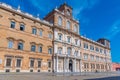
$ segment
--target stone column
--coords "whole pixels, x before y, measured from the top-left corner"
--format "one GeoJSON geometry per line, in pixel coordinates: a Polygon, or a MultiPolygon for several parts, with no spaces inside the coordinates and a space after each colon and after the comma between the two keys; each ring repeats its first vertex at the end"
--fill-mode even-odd
{"type": "Polygon", "coordinates": [[[64,43],[62,48],[63,48],[62,54],[65,54],[65,46],[64,43]]]}
{"type": "Polygon", "coordinates": [[[76,72],[76,59],[74,59],[73,70],[73,72],[76,72]]]}
{"type": "Polygon", "coordinates": [[[57,55],[56,62],[56,72],[58,72],[58,57],[57,55]]]}
{"type": "Polygon", "coordinates": [[[82,65],[81,58],[79,62],[81,62],[79,64],[80,72],[82,72],[82,65]]]}
{"type": "Polygon", "coordinates": [[[54,35],[55,39],[58,39],[58,34],[57,29],[54,29],[54,35]]]}
{"type": "Polygon", "coordinates": [[[63,72],[65,72],[65,56],[63,59],[63,72]]]}
{"type": "Polygon", "coordinates": [[[67,69],[66,69],[68,73],[69,71],[69,59],[68,57],[66,65],[67,69]]]}
{"type": "Polygon", "coordinates": [[[74,47],[72,47],[72,49],[71,54],[74,55],[75,51],[74,47]]]}
{"type": "Polygon", "coordinates": [[[53,64],[54,68],[54,73],[56,70],[56,58],[54,56],[54,66],[53,64]]]}
{"type": "Polygon", "coordinates": [[[54,43],[54,52],[56,55],[57,51],[57,47],[58,49],[57,43],[54,43]]]}

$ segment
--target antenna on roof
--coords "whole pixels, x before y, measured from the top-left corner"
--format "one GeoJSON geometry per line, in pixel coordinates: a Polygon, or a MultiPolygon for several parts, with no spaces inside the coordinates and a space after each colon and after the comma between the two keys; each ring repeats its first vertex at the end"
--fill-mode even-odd
{"type": "Polygon", "coordinates": [[[17,11],[20,12],[21,12],[20,9],[20,5],[18,5],[18,7],[17,11]]]}
{"type": "Polygon", "coordinates": [[[20,5],[18,5],[18,10],[20,10],[20,5]]]}
{"type": "Polygon", "coordinates": [[[37,14],[37,18],[39,18],[39,14],[37,14]]]}
{"type": "Polygon", "coordinates": [[[54,9],[57,9],[57,5],[56,8],[54,9]]]}

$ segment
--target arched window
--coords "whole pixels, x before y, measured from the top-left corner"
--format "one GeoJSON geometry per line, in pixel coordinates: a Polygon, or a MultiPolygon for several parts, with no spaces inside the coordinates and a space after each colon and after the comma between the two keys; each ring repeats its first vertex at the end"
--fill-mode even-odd
{"type": "Polygon", "coordinates": [[[62,40],[62,34],[58,34],[59,41],[60,40],[62,40]]]}
{"type": "Polygon", "coordinates": [[[70,23],[71,22],[67,21],[67,26],[66,24],[67,29],[70,29],[70,23]]]}
{"type": "Polygon", "coordinates": [[[71,48],[69,46],[67,49],[67,54],[70,55],[71,53],[71,48]]]}
{"type": "Polygon", "coordinates": [[[77,25],[74,25],[74,32],[78,32],[78,28],[77,25]]]}
{"type": "Polygon", "coordinates": [[[62,48],[60,46],[58,49],[58,54],[62,54],[62,48]]]}
{"type": "Polygon", "coordinates": [[[58,25],[60,25],[61,27],[62,23],[62,19],[59,15],[58,21],[58,25]]]}

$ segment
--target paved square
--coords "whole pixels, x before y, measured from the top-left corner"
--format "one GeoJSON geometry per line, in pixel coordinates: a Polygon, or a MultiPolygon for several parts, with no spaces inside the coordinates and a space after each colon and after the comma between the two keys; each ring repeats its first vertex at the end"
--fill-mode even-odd
{"type": "Polygon", "coordinates": [[[57,75],[53,75],[53,73],[0,73],[0,80],[120,80],[120,73],[93,73],[89,74],[85,73],[87,74],[75,75],[69,75],[71,74],[67,75],[60,75],[62,74],[57,75]]]}

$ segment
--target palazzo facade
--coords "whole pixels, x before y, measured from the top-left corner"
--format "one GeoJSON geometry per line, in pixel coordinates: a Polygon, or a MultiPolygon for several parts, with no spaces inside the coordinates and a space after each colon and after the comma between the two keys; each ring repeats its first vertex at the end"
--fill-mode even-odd
{"type": "Polygon", "coordinates": [[[102,38],[96,41],[94,41],[80,35],[80,25],[79,21],[75,20],[72,15],[72,10],[71,6],[70,6],[65,3],[54,9],[45,16],[43,20],[39,19],[39,16],[35,18],[31,15],[27,13],[23,13],[19,7],[17,10],[12,8],[12,7],[1,2],[0,7],[0,72],[53,72],[82,72],[87,71],[85,72],[106,71],[111,71],[111,60],[110,43],[108,39],[102,38]]]}
{"type": "Polygon", "coordinates": [[[79,21],[75,20],[72,15],[72,10],[71,6],[67,5],[68,4],[64,4],[57,8],[55,9],[48,14],[44,19],[49,22],[53,24],[53,45],[54,49],[53,56],[53,71],[56,72],[84,72],[82,71],[90,72],[101,71],[110,71],[111,69],[111,57],[110,48],[110,44],[109,40],[102,38],[96,41],[94,41],[80,35],[80,28],[79,21]]]}
{"type": "Polygon", "coordinates": [[[51,72],[52,70],[52,47],[53,49],[52,42],[52,34],[53,34],[52,30],[51,27],[53,26],[46,22],[33,17],[33,16],[27,13],[25,13],[21,12],[18,8],[17,10],[12,8],[12,7],[3,3],[1,4],[0,5],[0,72],[51,72]]]}

